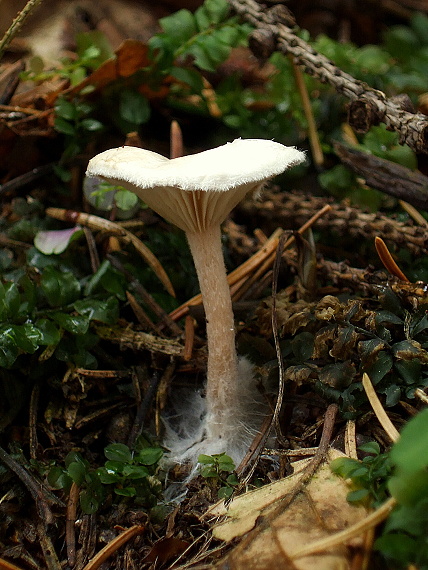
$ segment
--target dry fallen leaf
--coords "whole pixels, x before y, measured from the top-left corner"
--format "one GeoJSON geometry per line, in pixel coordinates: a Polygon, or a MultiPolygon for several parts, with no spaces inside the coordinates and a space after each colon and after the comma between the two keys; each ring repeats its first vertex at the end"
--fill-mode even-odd
{"type": "Polygon", "coordinates": [[[330,461],[342,455],[339,451],[330,449],[327,456],[327,461],[322,463],[306,485],[301,485],[301,480],[311,460],[307,459],[294,463],[295,473],[291,476],[238,497],[227,508],[222,504],[217,504],[207,512],[205,516],[226,517],[213,528],[213,534],[216,538],[229,542],[237,538],[242,537],[239,543],[217,567],[238,570],[264,570],[268,568],[275,568],[301,570],[343,570],[350,568],[349,553],[345,545],[314,555],[293,559],[293,554],[310,543],[344,529],[365,517],[367,509],[350,505],[345,498],[350,489],[345,481],[334,475],[329,468],[330,461]],[[300,486],[302,487],[290,502],[290,497],[300,486]]]}

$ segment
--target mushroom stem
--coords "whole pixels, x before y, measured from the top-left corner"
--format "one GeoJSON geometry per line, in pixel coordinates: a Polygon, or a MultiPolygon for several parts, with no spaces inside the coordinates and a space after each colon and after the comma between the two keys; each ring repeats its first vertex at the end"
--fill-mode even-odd
{"type": "Polygon", "coordinates": [[[238,360],[235,344],[235,331],[232,304],[222,249],[220,225],[215,225],[196,233],[187,233],[188,242],[194,261],[204,305],[206,320],[208,351],[207,383],[206,392],[207,420],[206,426],[208,439],[226,437],[231,420],[236,429],[236,424],[230,416],[234,414],[236,404],[239,400],[239,380],[238,360]]]}

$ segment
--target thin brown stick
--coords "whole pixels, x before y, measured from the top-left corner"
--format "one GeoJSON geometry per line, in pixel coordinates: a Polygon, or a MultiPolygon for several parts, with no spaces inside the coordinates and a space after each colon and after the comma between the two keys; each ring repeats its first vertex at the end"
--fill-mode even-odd
{"type": "Polygon", "coordinates": [[[346,425],[345,436],[345,454],[349,457],[354,459],[358,459],[356,440],[356,425],[355,420],[348,420],[346,425]]]}
{"type": "Polygon", "coordinates": [[[126,291],[126,295],[128,302],[139,322],[142,325],[150,328],[154,331],[160,336],[162,336],[159,329],[153,322],[138,302],[134,295],[133,295],[128,291],[126,291]]]}
{"type": "Polygon", "coordinates": [[[40,390],[40,386],[36,383],[33,388],[31,394],[29,410],[29,432],[30,454],[31,459],[35,460],[37,456],[37,447],[38,443],[36,426],[37,424],[37,415],[38,405],[40,390]]]}
{"type": "Polygon", "coordinates": [[[1,558],[0,559],[0,570],[21,570],[23,569],[19,567],[12,563],[1,558]]]}
{"type": "Polygon", "coordinates": [[[324,155],[321,146],[316,123],[304,76],[301,69],[292,60],[292,66],[297,88],[299,92],[305,117],[308,124],[308,136],[312,154],[313,161],[316,167],[321,168],[324,163],[324,155]]]}
{"type": "Polygon", "coordinates": [[[100,261],[97,249],[96,244],[92,231],[88,227],[84,227],[84,232],[90,257],[91,265],[91,269],[94,274],[100,268],[100,261]]]}
{"type": "Polygon", "coordinates": [[[422,389],[418,388],[415,391],[415,396],[419,398],[424,404],[428,404],[428,397],[427,395],[422,389]]]}
{"type": "Polygon", "coordinates": [[[63,506],[63,503],[48,490],[44,486],[41,482],[36,480],[31,474],[14,459],[0,446],[0,459],[21,481],[30,493],[36,504],[41,519],[47,524],[54,522],[54,518],[51,510],[49,506],[54,503],[63,506]]]}
{"type": "Polygon", "coordinates": [[[70,567],[74,567],[76,560],[76,539],[74,529],[77,516],[77,508],[79,500],[79,488],[74,481],[70,488],[70,490],[67,504],[66,527],[65,536],[67,556],[68,563],[70,567]]]}
{"type": "Polygon", "coordinates": [[[124,531],[111,541],[95,556],[89,562],[84,568],[83,570],[96,570],[112,555],[127,542],[136,536],[141,535],[144,531],[146,527],[139,525],[135,525],[124,531]]]}
{"type": "Polygon", "coordinates": [[[51,539],[48,533],[47,533],[45,521],[40,520],[37,525],[37,531],[40,545],[43,552],[44,558],[46,565],[47,570],[63,570],[59,560],[55,549],[51,539]]]}
{"type": "Polygon", "coordinates": [[[186,361],[190,361],[192,357],[195,335],[195,327],[193,318],[189,315],[186,315],[185,320],[185,343],[183,353],[183,359],[186,361]]]}

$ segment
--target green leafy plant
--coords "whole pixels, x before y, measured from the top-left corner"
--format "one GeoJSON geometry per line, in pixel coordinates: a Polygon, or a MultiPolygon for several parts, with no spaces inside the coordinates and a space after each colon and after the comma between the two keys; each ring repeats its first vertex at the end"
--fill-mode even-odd
{"type": "Polygon", "coordinates": [[[163,449],[156,447],[152,447],[147,441],[140,439],[134,452],[125,444],[115,443],[106,446],[104,453],[107,459],[104,466],[97,468],[91,467],[88,461],[78,452],[71,451],[65,459],[65,467],[53,466],[48,470],[47,478],[50,485],[56,489],[62,489],[68,492],[73,482],[79,487],[79,495],[80,507],[85,514],[90,514],[99,510],[108,493],[112,492],[119,497],[129,497],[137,504],[146,508],[152,508],[156,505],[162,491],[162,485],[155,475],[160,460],[163,455],[163,449]]]}
{"type": "Polygon", "coordinates": [[[110,45],[105,35],[101,31],[94,30],[94,31],[78,33],[76,36],[76,52],[77,56],[75,59],[63,58],[60,60],[61,66],[54,69],[46,69],[45,61],[39,56],[35,56],[29,59],[28,70],[21,73],[21,79],[35,81],[39,82],[53,78],[58,76],[69,80],[72,86],[76,85],[82,81],[89,72],[97,68],[107,59],[112,56],[110,45]]]}
{"type": "Polygon", "coordinates": [[[113,490],[116,495],[135,498],[138,504],[142,504],[147,507],[155,506],[162,489],[160,481],[154,476],[159,462],[163,455],[163,449],[156,447],[143,447],[139,446],[135,452],[130,450],[128,446],[120,443],[114,443],[107,446],[104,451],[105,455],[108,460],[105,465],[96,470],[102,484],[113,485],[113,490]]]}
{"type": "MultiPolygon", "coordinates": [[[[39,282],[26,273],[19,277],[10,281],[4,279],[0,284],[0,367],[11,368],[20,354],[33,354],[41,347],[49,350],[38,357],[43,360],[54,353],[59,360],[73,361],[77,365],[93,367],[94,361],[87,351],[96,339],[90,334],[89,327],[91,321],[97,321],[112,325],[117,320],[119,308],[117,298],[109,294],[99,298],[90,298],[85,292],[85,288],[71,271],[62,270],[52,265],[48,265],[42,270],[39,282]]],[[[91,280],[98,279],[96,273],[91,280]]]]}
{"type": "Polygon", "coordinates": [[[72,451],[65,457],[65,468],[55,465],[50,468],[47,475],[48,482],[53,489],[62,489],[68,493],[73,482],[79,487],[79,502],[83,513],[88,514],[92,514],[97,511],[105,498],[105,490],[95,469],[91,468],[89,462],[78,452],[72,451]]]}
{"type": "Polygon", "coordinates": [[[62,158],[63,161],[71,158],[80,152],[86,145],[90,136],[95,132],[102,130],[103,124],[98,120],[91,116],[94,111],[94,105],[75,98],[72,102],[63,97],[59,97],[56,102],[55,109],[56,114],[54,128],[65,136],[65,146],[62,158]]]}
{"type": "Polygon", "coordinates": [[[395,443],[390,452],[390,459],[394,467],[394,471],[388,481],[388,488],[391,494],[398,502],[398,507],[394,509],[387,521],[382,536],[375,542],[375,547],[387,558],[406,567],[411,563],[422,569],[428,568],[428,546],[427,542],[428,520],[428,409],[425,409],[407,423],[401,432],[399,440],[395,443]]]}
{"type": "Polygon", "coordinates": [[[184,9],[159,20],[163,33],[156,35],[150,40],[149,45],[158,64],[164,73],[168,72],[180,79],[195,85],[195,78],[198,86],[202,86],[201,79],[196,74],[175,65],[176,60],[183,60],[189,57],[193,60],[195,66],[204,71],[216,71],[218,65],[224,61],[228,56],[232,47],[245,43],[250,29],[248,25],[239,23],[237,18],[229,16],[230,8],[226,0],[207,0],[194,13],[184,9]]]}
{"type": "Polygon", "coordinates": [[[97,209],[106,211],[110,210],[115,206],[124,213],[133,212],[138,203],[144,206],[135,194],[118,185],[114,185],[110,184],[105,181],[100,181],[87,178],[84,183],[84,191],[86,199],[97,209]]]}
{"type": "Polygon", "coordinates": [[[351,481],[354,488],[348,495],[348,500],[352,502],[363,502],[376,508],[391,495],[397,500],[397,505],[387,519],[381,535],[376,541],[374,547],[388,560],[394,564],[394,568],[405,568],[414,563],[420,569],[428,569],[428,547],[426,538],[428,530],[428,409],[425,409],[407,423],[401,432],[399,439],[387,453],[381,453],[378,443],[371,442],[360,447],[359,450],[369,454],[360,461],[345,457],[334,460],[330,465],[333,472],[342,477],[351,481]]]}
{"type": "Polygon", "coordinates": [[[218,498],[223,499],[229,498],[232,494],[234,489],[239,482],[234,472],[235,468],[234,462],[229,456],[224,453],[219,454],[209,455],[200,454],[198,458],[198,462],[200,465],[200,473],[202,477],[211,481],[211,483],[218,487],[218,498]]]}
{"type": "Polygon", "coordinates": [[[380,448],[378,442],[369,442],[358,447],[358,450],[366,455],[361,461],[347,457],[341,457],[334,460],[330,463],[330,467],[333,472],[341,477],[352,481],[353,490],[348,493],[347,500],[354,503],[363,501],[371,506],[376,506],[383,502],[387,497],[387,479],[390,475],[392,471],[392,465],[388,453],[380,453],[380,448]]]}
{"type": "Polygon", "coordinates": [[[401,398],[414,399],[416,388],[423,388],[428,385],[427,362],[428,323],[425,304],[417,310],[410,311],[404,300],[386,287],[378,300],[372,300],[370,307],[360,300],[352,299],[342,304],[338,299],[327,297],[309,307],[296,320],[294,304],[290,303],[279,311],[279,323],[284,337],[281,342],[282,354],[287,363],[286,374],[288,380],[300,382],[304,381],[313,383],[315,388],[322,396],[337,402],[346,418],[356,417],[367,403],[367,398],[359,380],[363,372],[367,373],[387,408],[395,406],[401,398]],[[299,327],[306,329],[300,333],[299,327]]]}

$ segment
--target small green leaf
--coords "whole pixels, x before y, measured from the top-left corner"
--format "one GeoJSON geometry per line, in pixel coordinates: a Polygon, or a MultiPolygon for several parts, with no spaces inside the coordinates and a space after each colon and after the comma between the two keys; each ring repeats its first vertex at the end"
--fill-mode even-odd
{"type": "Polygon", "coordinates": [[[235,467],[235,466],[232,460],[232,462],[228,462],[221,460],[220,460],[218,464],[219,470],[221,471],[230,472],[234,471],[235,467]]]}
{"type": "Polygon", "coordinates": [[[197,93],[200,93],[203,88],[203,83],[202,79],[201,74],[194,69],[189,69],[181,67],[173,67],[169,75],[171,75],[180,81],[189,85],[192,90],[197,93]]]}
{"type": "Polygon", "coordinates": [[[77,452],[76,451],[72,451],[67,454],[67,455],[65,459],[65,465],[67,469],[69,465],[74,462],[78,462],[81,463],[87,468],[89,467],[89,463],[77,452]]]}
{"type": "Polygon", "coordinates": [[[156,464],[163,456],[163,450],[160,448],[144,448],[137,453],[134,458],[135,462],[137,462],[148,466],[156,464]]]}
{"type": "Polygon", "coordinates": [[[330,462],[330,468],[333,472],[341,477],[346,479],[351,477],[353,472],[361,466],[361,464],[358,460],[347,457],[340,457],[330,462]]]}
{"type": "Polygon", "coordinates": [[[203,467],[200,472],[203,478],[214,478],[218,477],[218,473],[216,469],[212,468],[213,467],[206,465],[208,466],[203,467]]]}
{"type": "Polygon", "coordinates": [[[80,314],[86,317],[90,320],[94,320],[108,324],[114,324],[117,320],[119,316],[119,305],[117,299],[113,297],[110,297],[106,300],[100,300],[91,298],[78,300],[73,304],[73,308],[80,314]]]}
{"type": "Polygon", "coordinates": [[[19,291],[18,287],[16,283],[11,282],[6,284],[2,287],[4,287],[1,301],[4,307],[2,314],[6,315],[10,317],[16,317],[20,304],[21,297],[19,291]]]}
{"type": "Polygon", "coordinates": [[[94,494],[91,489],[81,491],[79,499],[80,499],[80,505],[82,510],[84,514],[89,514],[87,515],[94,514],[98,510],[100,503],[99,499],[94,494]]]}
{"type": "Polygon", "coordinates": [[[206,0],[195,12],[195,18],[199,28],[202,31],[213,25],[218,24],[226,18],[230,9],[228,2],[225,0],[206,0]]]}
{"type": "Polygon", "coordinates": [[[70,476],[61,468],[58,466],[53,466],[49,471],[47,476],[47,480],[50,486],[55,489],[67,489],[71,486],[72,480],[70,476]]]}
{"type": "Polygon", "coordinates": [[[394,367],[403,379],[408,385],[417,384],[421,382],[422,365],[419,359],[415,358],[410,360],[400,360],[394,362],[394,367]]]}
{"type": "Polygon", "coordinates": [[[124,90],[120,93],[119,108],[120,117],[124,120],[134,125],[140,125],[146,122],[150,116],[150,106],[146,97],[136,91],[130,90],[124,90]]]}
{"type": "Polygon", "coordinates": [[[77,335],[84,335],[88,330],[90,321],[86,316],[74,315],[70,315],[65,313],[59,312],[54,312],[51,316],[54,321],[59,324],[62,328],[71,333],[77,335]]]}
{"type": "Polygon", "coordinates": [[[385,406],[387,407],[392,407],[396,405],[399,401],[401,396],[401,388],[395,384],[391,384],[386,387],[386,388],[381,391],[386,395],[385,406]]]}
{"type": "Polygon", "coordinates": [[[202,454],[198,456],[198,463],[210,465],[214,463],[214,460],[212,456],[202,454]]]}
{"type": "Polygon", "coordinates": [[[388,323],[389,324],[403,324],[403,322],[401,318],[395,314],[389,311],[378,311],[375,317],[375,322],[378,324],[388,323]]]}
{"type": "Polygon", "coordinates": [[[118,208],[122,210],[127,211],[135,207],[139,200],[138,196],[134,193],[127,190],[123,189],[117,191],[114,196],[114,200],[118,208]]]}
{"type": "Polygon", "coordinates": [[[178,46],[188,41],[192,36],[196,35],[198,31],[194,15],[188,10],[182,9],[169,16],[160,19],[159,23],[163,31],[175,41],[178,46]]]}
{"type": "Polygon", "coordinates": [[[80,122],[80,126],[84,129],[88,131],[93,132],[99,131],[103,129],[103,124],[99,121],[95,119],[91,118],[85,118],[80,122]]]}
{"type": "Polygon", "coordinates": [[[58,132],[71,136],[73,136],[77,133],[76,128],[74,124],[60,117],[57,117],[54,122],[54,127],[58,132]]]}
{"type": "Polygon", "coordinates": [[[59,330],[55,323],[51,320],[46,318],[41,318],[36,321],[35,325],[40,333],[39,344],[49,346],[57,345],[61,339],[61,335],[59,330]]]}
{"type": "Polygon", "coordinates": [[[55,106],[55,110],[58,118],[64,119],[68,121],[74,121],[78,117],[78,113],[75,104],[61,97],[59,97],[56,102],[55,106]]]}
{"type": "Polygon", "coordinates": [[[359,490],[352,491],[347,494],[347,501],[353,503],[359,502],[363,500],[369,498],[370,494],[368,489],[357,489],[359,490]]]}
{"type": "Polygon", "coordinates": [[[120,443],[111,443],[104,449],[104,453],[107,459],[121,463],[131,463],[133,459],[133,456],[128,446],[124,444],[120,443]]]}
{"type": "Polygon", "coordinates": [[[212,72],[216,71],[217,65],[217,59],[213,53],[207,48],[205,40],[208,38],[204,38],[204,40],[191,45],[186,52],[194,56],[194,62],[196,66],[203,70],[212,72]]]}
{"type": "Polygon", "coordinates": [[[70,477],[76,485],[81,486],[85,479],[86,471],[86,467],[80,462],[76,461],[68,464],[67,472],[70,477]]]}
{"type": "Polygon", "coordinates": [[[366,372],[370,378],[371,382],[375,385],[379,383],[391,370],[393,365],[393,361],[392,357],[388,352],[384,351],[380,351],[377,356],[373,364],[366,369],[366,372]]]}
{"type": "Polygon", "coordinates": [[[73,302],[80,296],[80,283],[70,271],[61,271],[52,266],[47,266],[43,271],[40,283],[42,289],[51,307],[60,307],[73,302]]]}
{"type": "Polygon", "coordinates": [[[142,466],[132,465],[125,465],[123,469],[123,476],[130,479],[139,479],[144,478],[149,476],[150,474],[146,467],[142,466]]]}
{"type": "Polygon", "coordinates": [[[100,467],[97,471],[97,473],[102,484],[113,484],[119,482],[121,479],[121,475],[115,471],[113,472],[109,470],[105,467],[100,467]]]}
{"type": "Polygon", "coordinates": [[[234,485],[232,486],[238,485],[239,481],[235,473],[231,473],[226,479],[226,482],[230,485],[234,485]]]}
{"type": "Polygon", "coordinates": [[[224,486],[225,487],[221,487],[218,491],[218,498],[221,499],[229,499],[233,492],[233,488],[224,486]]]}
{"type": "Polygon", "coordinates": [[[380,451],[380,447],[378,443],[374,441],[373,441],[362,444],[357,448],[365,453],[369,453],[375,455],[379,455],[380,451]]]}

